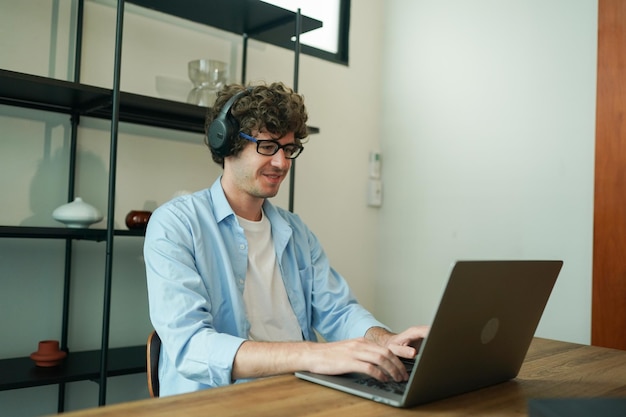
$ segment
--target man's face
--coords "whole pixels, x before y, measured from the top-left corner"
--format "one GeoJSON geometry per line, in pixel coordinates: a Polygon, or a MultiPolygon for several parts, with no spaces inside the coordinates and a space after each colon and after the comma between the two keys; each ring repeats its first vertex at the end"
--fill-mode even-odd
{"type": "MultiPolygon", "coordinates": [[[[224,177],[235,188],[234,192],[246,194],[250,197],[265,199],[276,195],[282,182],[286,177],[291,166],[291,160],[286,158],[282,149],[272,156],[268,156],[257,153],[257,144],[250,141],[238,155],[225,158],[224,171],[224,177]]],[[[296,142],[292,131],[281,138],[276,138],[267,132],[260,132],[253,136],[259,140],[276,140],[282,145],[296,142]]]]}

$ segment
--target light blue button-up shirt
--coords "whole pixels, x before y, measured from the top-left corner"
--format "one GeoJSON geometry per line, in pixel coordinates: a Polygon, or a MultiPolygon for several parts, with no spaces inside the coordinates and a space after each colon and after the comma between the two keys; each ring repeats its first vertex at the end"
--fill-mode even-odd
{"type": "MultiPolygon", "coordinates": [[[[146,234],[144,250],[151,322],[163,341],[159,367],[160,395],[164,396],[193,391],[232,383],[232,365],[239,346],[247,339],[250,325],[247,319],[243,298],[248,258],[248,246],[245,235],[228,203],[218,178],[211,188],[174,199],[155,210],[150,219],[146,234]]],[[[301,328],[304,340],[316,341],[315,329],[328,341],[361,337],[373,326],[385,327],[357,302],[344,279],[332,268],[318,240],[297,215],[275,206],[266,200],[262,208],[270,222],[277,259],[289,300],[301,328]]]]}

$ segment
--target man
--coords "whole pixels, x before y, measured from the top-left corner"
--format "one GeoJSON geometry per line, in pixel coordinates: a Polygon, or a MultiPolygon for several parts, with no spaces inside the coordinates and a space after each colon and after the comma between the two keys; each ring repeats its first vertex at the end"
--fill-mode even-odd
{"type": "Polygon", "coordinates": [[[169,395],[229,384],[249,379],[304,370],[329,374],[360,372],[382,380],[405,380],[409,377],[398,357],[410,358],[416,356],[416,347],[427,332],[427,327],[412,327],[399,334],[391,333],[355,300],[344,279],[332,269],[317,239],[297,215],[272,205],[268,199],[276,195],[295,158],[303,151],[302,141],[307,135],[307,114],[302,97],[281,83],[251,87],[232,85],[222,90],[207,117],[207,142],[214,161],[223,167],[223,173],[210,188],[172,200],[154,211],[147,229],[144,251],[147,273],[151,321],[162,340],[159,375],[161,396],[169,395]],[[317,343],[315,330],[329,342],[317,343]]]}

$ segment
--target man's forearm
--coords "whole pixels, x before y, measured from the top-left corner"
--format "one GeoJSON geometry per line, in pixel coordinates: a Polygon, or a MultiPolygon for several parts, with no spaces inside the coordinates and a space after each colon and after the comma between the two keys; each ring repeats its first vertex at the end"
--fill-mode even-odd
{"type": "Polygon", "coordinates": [[[394,334],[385,329],[381,327],[376,326],[368,329],[365,335],[365,338],[370,340],[376,343],[381,346],[387,346],[390,337],[394,335],[394,334]]]}
{"type": "Polygon", "coordinates": [[[311,342],[266,342],[246,341],[240,347],[237,353],[233,364],[232,375],[233,380],[263,377],[294,372],[307,369],[307,361],[309,357],[308,353],[311,348],[311,342]]]}

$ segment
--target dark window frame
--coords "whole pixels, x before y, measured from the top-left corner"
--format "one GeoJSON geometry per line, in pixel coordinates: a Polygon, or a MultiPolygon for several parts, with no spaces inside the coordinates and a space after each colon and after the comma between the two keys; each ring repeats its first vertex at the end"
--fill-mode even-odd
{"type": "Polygon", "coordinates": [[[338,38],[337,51],[336,53],[329,52],[318,48],[303,44],[300,45],[301,53],[329,61],[347,66],[349,65],[349,42],[350,14],[351,0],[340,0],[339,13],[338,38]]]}

